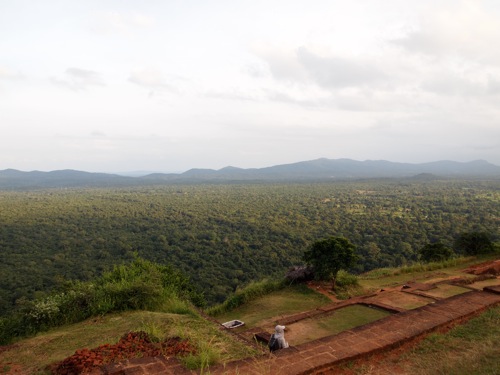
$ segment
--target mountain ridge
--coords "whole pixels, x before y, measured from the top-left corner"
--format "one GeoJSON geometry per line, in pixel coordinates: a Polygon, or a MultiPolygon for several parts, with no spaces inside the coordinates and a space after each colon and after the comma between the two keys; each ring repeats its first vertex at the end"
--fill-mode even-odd
{"type": "Polygon", "coordinates": [[[468,162],[460,162],[445,160],[423,163],[405,163],[382,160],[372,160],[358,161],[346,158],[336,159],[319,158],[311,160],[260,168],[251,168],[245,169],[232,166],[227,166],[218,170],[214,169],[193,168],[181,173],[152,173],[142,176],[125,176],[114,173],[87,172],[70,169],[56,170],[47,172],[35,171],[26,172],[13,169],[0,170],[0,189],[35,188],[68,187],[95,187],[181,183],[221,182],[280,181],[337,180],[346,180],[386,178],[413,178],[420,175],[448,178],[489,178],[500,179],[500,167],[483,160],[476,160],[468,162]]]}

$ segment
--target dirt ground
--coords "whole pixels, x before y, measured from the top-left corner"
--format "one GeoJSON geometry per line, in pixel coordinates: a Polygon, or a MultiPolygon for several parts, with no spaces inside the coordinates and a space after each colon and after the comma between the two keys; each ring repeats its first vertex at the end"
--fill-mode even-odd
{"type": "Polygon", "coordinates": [[[334,302],[339,302],[342,300],[340,300],[332,293],[331,288],[331,283],[327,283],[318,281],[307,281],[307,286],[311,289],[319,293],[324,295],[334,302]]]}
{"type": "MultiPolygon", "coordinates": [[[[45,370],[52,374],[63,375],[70,375],[84,373],[99,373],[99,368],[104,365],[114,363],[133,358],[162,356],[166,358],[176,356],[184,356],[188,354],[196,352],[195,348],[187,341],[176,337],[167,339],[160,342],[152,342],[149,337],[145,332],[129,332],[122,337],[117,344],[107,344],[91,349],[83,348],[78,350],[71,356],[51,365],[45,370]]],[[[29,374],[22,367],[16,364],[2,364],[0,371],[1,374],[13,374],[20,375],[29,374]]],[[[3,347],[7,350],[12,350],[15,345],[8,347],[3,347]]]]}
{"type": "Polygon", "coordinates": [[[399,289],[389,290],[385,290],[379,293],[375,296],[366,299],[366,302],[378,302],[390,306],[407,310],[417,308],[428,304],[434,302],[434,300],[426,297],[408,293],[401,291],[399,287],[399,289]]]}
{"type": "Polygon", "coordinates": [[[166,357],[177,356],[183,356],[195,352],[195,348],[187,341],[177,337],[168,339],[157,343],[152,342],[146,332],[129,332],[122,337],[117,344],[112,345],[108,344],[92,349],[81,349],[76,351],[75,354],[49,367],[51,373],[59,375],[66,375],[77,374],[91,371],[100,368],[102,365],[119,362],[127,359],[141,357],[153,357],[162,356],[166,357]]]}
{"type": "Polygon", "coordinates": [[[472,266],[464,270],[464,272],[476,275],[492,274],[493,275],[499,276],[500,274],[500,259],[498,260],[486,262],[472,266]]]}

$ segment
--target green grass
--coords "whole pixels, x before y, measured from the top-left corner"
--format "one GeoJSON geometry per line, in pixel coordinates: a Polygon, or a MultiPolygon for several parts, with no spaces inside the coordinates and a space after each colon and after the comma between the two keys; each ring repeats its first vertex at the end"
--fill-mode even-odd
{"type": "Polygon", "coordinates": [[[390,313],[382,310],[361,305],[352,305],[336,310],[334,313],[322,318],[308,319],[288,325],[286,329],[286,335],[288,342],[297,345],[321,338],[339,333],[346,330],[378,320],[390,315],[390,313]]]}
{"type": "Polygon", "coordinates": [[[244,345],[218,329],[217,325],[207,323],[204,319],[190,315],[181,315],[157,312],[136,311],[117,314],[109,314],[103,317],[89,319],[83,322],[54,329],[34,337],[20,341],[9,350],[0,353],[0,374],[7,363],[13,363],[21,365],[26,373],[38,373],[49,364],[63,359],[73,354],[77,349],[86,348],[93,348],[106,343],[115,344],[125,332],[143,330],[153,332],[157,339],[173,336],[178,336],[189,339],[199,350],[199,355],[189,359],[191,366],[206,365],[216,362],[223,363],[233,360],[254,356],[257,352],[253,349],[244,345]],[[209,341],[211,346],[206,348],[209,341]]]}
{"type": "Polygon", "coordinates": [[[410,266],[406,266],[398,268],[383,268],[371,271],[359,276],[359,284],[366,290],[375,290],[403,284],[410,280],[425,282],[435,279],[455,276],[456,277],[466,277],[467,275],[460,271],[471,265],[479,263],[488,260],[496,259],[498,256],[490,255],[492,256],[458,258],[442,262],[435,262],[424,264],[418,263],[410,266]]]}
{"type": "Polygon", "coordinates": [[[213,316],[221,322],[229,321],[235,319],[241,320],[245,322],[245,329],[257,326],[268,325],[274,323],[275,319],[285,315],[289,315],[317,308],[331,302],[327,297],[319,293],[312,291],[303,284],[299,284],[286,289],[279,290],[251,301],[231,311],[213,316]]]}
{"type": "Polygon", "coordinates": [[[387,305],[408,310],[414,309],[419,307],[424,306],[435,301],[434,299],[413,294],[406,293],[402,293],[398,291],[389,291],[383,294],[383,298],[378,297],[378,301],[387,305]]]}
{"type": "MultiPolygon", "coordinates": [[[[80,323],[55,328],[31,338],[17,341],[10,349],[0,353],[0,374],[12,369],[15,364],[20,364],[25,373],[39,373],[47,365],[65,358],[82,348],[93,348],[106,343],[115,344],[125,332],[144,330],[157,340],[170,336],[178,336],[189,339],[198,349],[198,355],[188,357],[183,360],[186,367],[207,369],[210,365],[257,356],[257,350],[233,339],[232,335],[220,330],[218,326],[203,319],[186,300],[171,298],[162,300],[155,307],[158,312],[138,311],[129,311],[90,318],[80,323]]],[[[400,358],[397,366],[412,374],[493,374],[500,373],[498,366],[500,355],[500,307],[496,307],[461,327],[456,328],[445,335],[432,335],[414,350],[400,358]]],[[[244,304],[232,310],[217,314],[215,318],[221,322],[236,319],[246,322],[245,329],[257,326],[272,327],[277,319],[326,305],[331,302],[327,297],[312,290],[303,285],[297,285],[272,291],[267,283],[257,284],[251,288],[251,299],[244,304]]],[[[384,311],[356,305],[337,310],[333,315],[320,319],[312,319],[293,324],[287,326],[287,339],[293,346],[318,338],[334,334],[381,318],[389,314],[384,311]]],[[[392,272],[389,277],[360,279],[360,284],[374,288],[395,283],[400,285],[409,280],[431,280],[443,277],[464,275],[459,271],[474,263],[485,260],[476,258],[445,268],[417,270],[407,273],[392,272]]],[[[439,293],[454,295],[464,288],[440,285],[439,293]]],[[[383,372],[367,372],[358,366],[353,374],[378,374],[383,372]]]]}
{"type": "Polygon", "coordinates": [[[0,344],[7,344],[23,338],[32,336],[52,328],[82,321],[89,318],[122,311],[149,310],[183,314],[198,315],[192,304],[200,301],[200,294],[194,291],[188,279],[179,272],[171,267],[153,263],[137,257],[131,264],[117,266],[92,282],[70,282],[60,289],[45,297],[33,300],[24,300],[19,305],[19,309],[4,317],[0,317],[0,344]]]}
{"type": "Polygon", "coordinates": [[[240,289],[236,290],[236,292],[228,297],[223,303],[212,307],[206,310],[206,313],[213,316],[220,315],[231,311],[242,305],[278,290],[283,289],[289,285],[283,280],[272,280],[264,279],[259,281],[253,282],[240,289]]]}
{"type": "Polygon", "coordinates": [[[404,360],[410,363],[408,367],[412,369],[412,373],[420,375],[435,374],[457,375],[482,374],[500,374],[500,306],[491,309],[461,326],[456,327],[445,334],[432,334],[417,347],[405,356],[404,360]]]}
{"type": "Polygon", "coordinates": [[[457,295],[465,293],[470,292],[470,289],[465,288],[458,286],[447,284],[438,284],[435,289],[433,289],[423,292],[427,295],[440,298],[448,298],[457,295]]]}
{"type": "Polygon", "coordinates": [[[343,374],[370,375],[392,374],[433,375],[495,375],[500,374],[500,305],[489,309],[485,312],[462,325],[458,326],[443,334],[439,333],[431,334],[412,349],[401,354],[395,354],[382,358],[368,358],[360,362],[353,362],[339,367],[343,374]]]}

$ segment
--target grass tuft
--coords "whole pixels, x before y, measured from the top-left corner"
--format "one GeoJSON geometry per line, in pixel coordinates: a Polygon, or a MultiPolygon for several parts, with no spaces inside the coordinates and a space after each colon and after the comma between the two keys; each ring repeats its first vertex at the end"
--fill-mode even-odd
{"type": "Polygon", "coordinates": [[[470,262],[475,257],[461,257],[439,262],[421,263],[417,263],[400,267],[392,268],[381,268],[370,271],[365,273],[360,276],[361,279],[369,280],[370,279],[375,279],[419,272],[423,272],[432,271],[440,269],[447,268],[470,262]]]}

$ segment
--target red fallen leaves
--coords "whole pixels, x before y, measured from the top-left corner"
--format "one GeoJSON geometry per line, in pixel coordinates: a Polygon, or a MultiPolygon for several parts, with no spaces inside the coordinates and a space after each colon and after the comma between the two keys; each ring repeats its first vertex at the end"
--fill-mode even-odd
{"type": "Polygon", "coordinates": [[[80,374],[91,370],[106,364],[117,362],[122,360],[141,357],[172,356],[181,356],[196,352],[193,346],[186,340],[182,340],[177,337],[168,339],[158,343],[152,343],[147,333],[141,331],[137,332],[130,332],[126,334],[120,339],[118,343],[113,345],[107,344],[102,345],[94,349],[79,349],[71,356],[60,362],[49,367],[53,374],[64,375],[80,374]]]}

